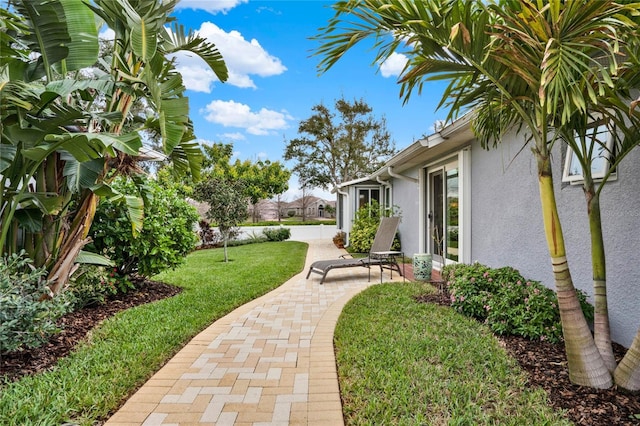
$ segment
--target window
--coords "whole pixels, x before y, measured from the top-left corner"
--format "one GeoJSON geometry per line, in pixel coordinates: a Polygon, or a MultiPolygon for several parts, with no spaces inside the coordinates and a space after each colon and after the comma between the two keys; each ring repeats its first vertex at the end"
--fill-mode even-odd
{"type": "Polygon", "coordinates": [[[388,213],[386,214],[390,215],[393,213],[392,202],[392,191],[390,186],[386,186],[384,189],[384,210],[388,213]]]}
{"type": "Polygon", "coordinates": [[[359,188],[358,191],[358,209],[368,206],[374,200],[380,203],[380,188],[359,188]]]}
{"type": "MultiPolygon", "coordinates": [[[[593,127],[593,133],[589,132],[586,142],[588,149],[593,149],[591,168],[591,172],[593,179],[602,179],[610,168],[613,146],[613,138],[606,124],[601,124],[593,127]]],[[[575,152],[569,147],[567,150],[563,174],[563,182],[577,183],[581,183],[583,179],[583,169],[575,152]]],[[[576,141],[579,145],[580,143],[576,137],[576,141]]]]}

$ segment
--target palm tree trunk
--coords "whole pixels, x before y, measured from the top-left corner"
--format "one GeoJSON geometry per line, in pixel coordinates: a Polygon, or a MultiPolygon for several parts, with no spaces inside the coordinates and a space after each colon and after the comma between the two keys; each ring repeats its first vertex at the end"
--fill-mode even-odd
{"type": "Polygon", "coordinates": [[[614,373],[614,378],[616,385],[630,391],[640,391],[640,329],[633,340],[632,344],[616,369],[614,373]]]}
{"type": "Polygon", "coordinates": [[[588,183],[585,180],[585,194],[587,201],[587,205],[591,239],[591,250],[593,274],[593,281],[595,302],[594,325],[594,335],[595,343],[602,357],[605,364],[612,374],[617,366],[611,342],[606,283],[606,275],[605,252],[601,221],[601,214],[599,200],[599,195],[594,191],[593,182],[588,183]]]}
{"type": "Polygon", "coordinates": [[[536,152],[538,164],[539,186],[545,233],[552,264],[564,337],[570,379],[572,383],[580,385],[603,389],[610,388],[613,384],[612,378],[596,346],[590,330],[581,308],[571,277],[566,254],[562,230],[558,214],[554,190],[549,156],[536,152]]]}

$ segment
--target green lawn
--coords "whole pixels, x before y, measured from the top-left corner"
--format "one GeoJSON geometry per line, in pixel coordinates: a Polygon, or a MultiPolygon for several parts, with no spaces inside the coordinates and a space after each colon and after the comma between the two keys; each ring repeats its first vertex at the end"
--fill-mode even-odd
{"type": "Polygon", "coordinates": [[[335,341],[345,421],[348,425],[552,425],[572,424],[547,407],[544,391],[526,388],[525,377],[514,360],[507,355],[487,328],[447,307],[416,302],[413,296],[425,291],[425,286],[418,284],[385,284],[371,287],[350,301],[342,312],[335,334],[335,341]]]}
{"type": "Polygon", "coordinates": [[[66,422],[89,425],[100,419],[104,419],[195,335],[219,318],[241,305],[279,286],[303,268],[307,245],[299,242],[279,242],[248,245],[229,249],[230,263],[224,263],[222,249],[197,251],[188,256],[186,264],[176,270],[159,275],[155,279],[183,287],[184,291],[175,297],[125,311],[117,315],[92,332],[89,341],[49,372],[26,378],[0,389],[0,425],[59,425],[66,422]]]}
{"type": "MultiPolygon", "coordinates": [[[[345,308],[338,323],[335,340],[346,424],[387,425],[473,425],[570,424],[548,408],[543,391],[526,388],[523,374],[514,360],[507,356],[486,327],[445,307],[415,302],[413,296],[433,289],[418,283],[375,285],[357,296],[345,308]]],[[[222,249],[192,252],[184,266],[154,278],[185,288],[180,295],[120,313],[93,331],[87,343],[49,372],[26,378],[0,389],[0,425],[58,425],[66,423],[88,425],[103,420],[196,334],[233,309],[275,288],[303,268],[306,244],[295,242],[281,242],[246,245],[229,249],[231,262],[224,264],[222,249]]]]}

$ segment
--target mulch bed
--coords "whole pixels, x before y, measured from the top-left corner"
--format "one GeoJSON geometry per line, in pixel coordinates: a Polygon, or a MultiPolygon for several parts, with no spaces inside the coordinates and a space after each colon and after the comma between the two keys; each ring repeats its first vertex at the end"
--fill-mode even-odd
{"type": "MultiPolygon", "coordinates": [[[[538,341],[533,341],[517,336],[496,336],[508,353],[516,359],[523,370],[527,373],[529,387],[540,387],[546,391],[549,403],[555,410],[566,410],[566,417],[577,425],[594,426],[604,425],[608,426],[615,425],[625,426],[630,425],[640,425],[640,393],[631,394],[625,393],[615,387],[605,390],[600,390],[574,385],[569,380],[564,345],[538,341]]],[[[450,298],[445,294],[438,293],[419,296],[418,301],[426,303],[435,303],[450,306],[450,298]]],[[[614,343],[613,347],[617,362],[621,359],[626,351],[624,347],[614,343]]]]}
{"type": "Polygon", "coordinates": [[[102,305],[90,306],[63,316],[58,322],[61,332],[53,336],[48,343],[39,348],[25,350],[4,355],[0,355],[0,381],[14,381],[23,376],[34,374],[54,366],[58,359],[64,357],[70,353],[78,342],[85,338],[92,328],[104,320],[125,309],[173,296],[179,293],[181,289],[177,287],[154,281],[141,281],[136,284],[136,289],[124,294],[120,294],[113,297],[106,303],[102,305]]]}

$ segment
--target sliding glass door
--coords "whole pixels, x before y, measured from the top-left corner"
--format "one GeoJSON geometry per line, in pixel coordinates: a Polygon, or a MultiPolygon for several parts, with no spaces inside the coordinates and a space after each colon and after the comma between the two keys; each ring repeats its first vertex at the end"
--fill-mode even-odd
{"type": "Polygon", "coordinates": [[[430,251],[434,256],[435,261],[445,264],[449,261],[455,262],[459,261],[459,231],[460,227],[459,198],[459,172],[458,161],[456,160],[440,166],[429,168],[427,172],[427,198],[427,224],[425,228],[427,232],[425,238],[430,251]]]}

